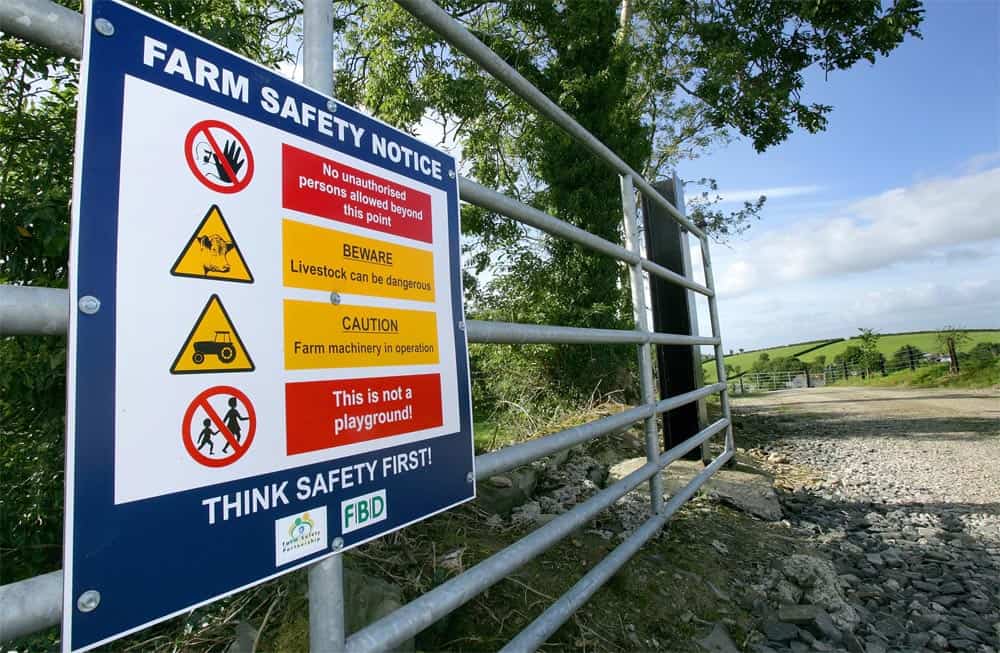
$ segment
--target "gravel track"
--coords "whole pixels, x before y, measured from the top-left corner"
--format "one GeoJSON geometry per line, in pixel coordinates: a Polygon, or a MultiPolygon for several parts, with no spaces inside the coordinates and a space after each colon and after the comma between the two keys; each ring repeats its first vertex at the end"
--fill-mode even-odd
{"type": "Polygon", "coordinates": [[[834,387],[779,392],[736,400],[737,412],[750,412],[777,420],[777,439],[765,447],[766,458],[779,479],[793,468],[810,468],[821,481],[792,484],[781,500],[792,524],[810,534],[818,548],[834,562],[846,599],[856,608],[861,620],[852,637],[830,644],[796,640],[771,641],[763,648],[778,651],[829,650],[898,651],[975,651],[993,653],[1000,649],[1000,391],[871,389],[834,387]]]}

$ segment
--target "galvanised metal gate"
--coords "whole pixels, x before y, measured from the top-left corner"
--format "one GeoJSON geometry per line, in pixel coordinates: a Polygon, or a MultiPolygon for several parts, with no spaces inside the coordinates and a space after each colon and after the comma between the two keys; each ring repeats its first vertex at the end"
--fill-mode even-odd
{"type": "MultiPolygon", "coordinates": [[[[629,267],[635,324],[635,330],[596,329],[469,320],[467,326],[468,341],[483,343],[637,344],[642,404],[608,417],[476,457],[477,481],[644,421],[647,464],[506,548],[349,637],[345,634],[342,555],[338,553],[311,567],[309,574],[310,647],[315,651],[347,651],[354,653],[385,650],[404,642],[516,570],[589,521],[628,492],[649,481],[652,511],[648,520],[583,577],[505,647],[505,651],[535,651],[668,521],[707,479],[733,456],[734,446],[709,243],[706,234],[669,203],[634,170],[431,0],[396,0],[410,13],[607,163],[620,178],[626,245],[616,244],[464,178],[460,179],[460,199],[623,262],[629,267]],[[704,285],[661,266],[641,256],[635,190],[665,208],[676,221],[699,239],[705,277],[704,285]],[[705,337],[652,332],[648,324],[644,274],[650,274],[707,297],[713,336],[705,337]],[[718,382],[697,390],[656,401],[650,345],[714,345],[718,382]],[[660,450],[656,419],[659,414],[719,392],[723,416],[681,445],[664,452],[660,450]],[[680,491],[664,502],[660,470],[721,432],[725,432],[725,450],[680,491]]],[[[51,48],[61,54],[79,58],[82,51],[83,16],[46,0],[5,0],[0,6],[0,29],[51,48]]],[[[0,587],[0,642],[56,625],[61,619],[62,574],[58,571],[0,587]]],[[[0,285],[0,335],[63,335],[68,327],[68,294],[66,290],[0,285]]],[[[333,10],[330,0],[304,0],[304,82],[332,96],[333,10]]]]}

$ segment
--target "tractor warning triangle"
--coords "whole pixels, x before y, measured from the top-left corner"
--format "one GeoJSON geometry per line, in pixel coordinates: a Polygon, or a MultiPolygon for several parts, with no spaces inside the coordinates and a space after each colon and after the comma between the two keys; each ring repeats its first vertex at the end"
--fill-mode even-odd
{"type": "Polygon", "coordinates": [[[218,295],[212,294],[178,354],[170,370],[174,374],[241,372],[252,371],[256,368],[218,295]]]}
{"type": "Polygon", "coordinates": [[[192,235],[171,269],[171,274],[177,276],[212,279],[245,283],[253,283],[253,277],[236,241],[218,206],[212,205],[192,235]]]}

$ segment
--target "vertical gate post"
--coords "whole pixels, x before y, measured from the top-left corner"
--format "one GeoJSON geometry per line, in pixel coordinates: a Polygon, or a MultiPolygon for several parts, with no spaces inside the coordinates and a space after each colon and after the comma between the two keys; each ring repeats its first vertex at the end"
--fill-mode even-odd
{"type": "MultiPolygon", "coordinates": [[[[701,251],[706,285],[713,293],[708,299],[712,336],[718,340],[714,346],[717,375],[718,380],[724,384],[720,392],[720,399],[722,415],[728,422],[726,433],[726,451],[735,452],[735,447],[732,424],[728,389],[724,358],[724,354],[718,315],[717,297],[707,235],[700,238],[701,251]]],[[[731,462],[736,460],[732,457],[731,462]]]]}
{"type": "MultiPolygon", "coordinates": [[[[311,566],[308,573],[309,599],[309,632],[310,650],[316,653],[339,653],[345,650],[345,621],[343,561],[341,552],[311,566]]],[[[334,91],[333,40],[333,0],[304,0],[303,11],[303,80],[305,84],[324,94],[332,96],[334,91]]]]}
{"type": "Polygon", "coordinates": [[[344,617],[345,611],[343,585],[343,558],[341,553],[337,553],[309,567],[308,581],[309,591],[309,634],[310,650],[314,653],[340,653],[344,651],[346,634],[344,617]]]}
{"type": "MultiPolygon", "coordinates": [[[[625,237],[625,246],[631,252],[641,256],[634,186],[630,175],[620,175],[625,237]]],[[[636,328],[644,333],[649,333],[642,264],[638,261],[630,266],[630,282],[634,316],[636,328]]],[[[652,407],[656,401],[652,371],[651,346],[648,341],[637,346],[638,355],[640,391],[643,404],[647,407],[652,407]]],[[[656,414],[652,413],[644,422],[645,444],[647,460],[658,461],[660,453],[656,414]]],[[[655,474],[650,480],[651,509],[654,514],[660,513],[663,503],[663,490],[661,474],[655,474]]]]}
{"type": "Polygon", "coordinates": [[[324,94],[332,96],[334,91],[333,32],[333,0],[304,0],[303,9],[303,80],[305,84],[324,94]]]}

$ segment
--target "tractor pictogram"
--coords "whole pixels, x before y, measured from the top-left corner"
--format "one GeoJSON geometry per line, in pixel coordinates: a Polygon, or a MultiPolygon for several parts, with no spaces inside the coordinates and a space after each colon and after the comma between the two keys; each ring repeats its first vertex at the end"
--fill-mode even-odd
{"type": "Polygon", "coordinates": [[[197,341],[193,342],[194,352],[192,356],[193,363],[201,365],[205,360],[206,355],[214,355],[222,362],[227,364],[232,362],[236,356],[236,350],[232,342],[232,336],[230,331],[215,331],[214,340],[208,341],[197,341]]]}

